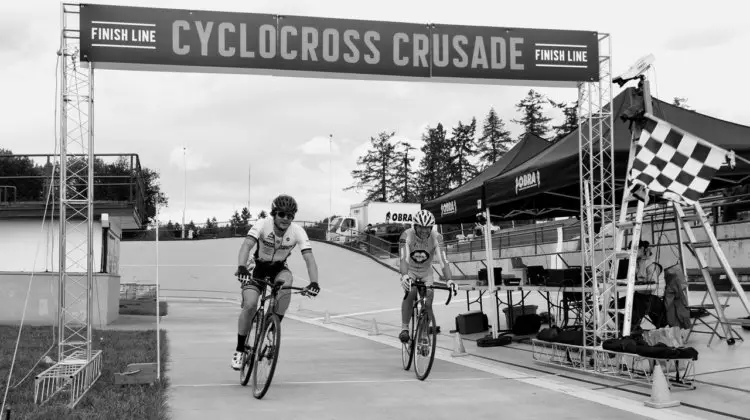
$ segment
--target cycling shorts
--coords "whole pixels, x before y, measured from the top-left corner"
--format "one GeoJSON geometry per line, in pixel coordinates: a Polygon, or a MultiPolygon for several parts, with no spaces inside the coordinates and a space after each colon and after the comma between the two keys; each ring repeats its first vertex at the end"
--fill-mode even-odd
{"type": "Polygon", "coordinates": [[[265,289],[267,285],[264,283],[256,280],[264,280],[267,278],[272,280],[276,279],[281,272],[285,271],[289,271],[291,277],[291,272],[284,261],[274,262],[256,261],[256,264],[251,274],[252,280],[243,284],[242,287],[243,291],[248,289],[257,291],[258,293],[262,293],[265,289]]]}
{"type": "Polygon", "coordinates": [[[433,270],[430,266],[430,271],[425,275],[419,275],[410,270],[407,273],[411,278],[423,283],[427,286],[430,286],[434,284],[433,270]]]}

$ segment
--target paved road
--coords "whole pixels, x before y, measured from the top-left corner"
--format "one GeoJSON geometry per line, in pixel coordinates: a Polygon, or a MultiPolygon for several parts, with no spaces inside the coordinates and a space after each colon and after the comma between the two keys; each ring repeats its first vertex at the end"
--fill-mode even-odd
{"type": "MultiPolygon", "coordinates": [[[[643,407],[649,390],[571,371],[550,369],[533,362],[528,345],[516,344],[498,348],[478,348],[472,340],[464,340],[471,357],[451,358],[453,318],[467,307],[460,294],[450,306],[444,306],[445,292],[437,291],[435,313],[443,331],[438,340],[438,359],[428,382],[416,382],[413,373],[401,370],[399,345],[396,339],[400,322],[399,307],[402,295],[396,274],[364,256],[322,243],[312,244],[319,264],[323,292],[316,300],[294,299],[284,326],[281,363],[268,397],[260,402],[252,398],[250,390],[238,384],[238,374],[228,367],[236,339],[237,303],[170,302],[170,309],[162,324],[169,330],[172,363],[167,374],[173,383],[171,406],[176,419],[268,414],[280,419],[383,418],[387,415],[428,416],[440,418],[620,418],[689,419],[698,413],[700,418],[728,418],[682,406],[674,409],[656,410],[643,407]],[[367,336],[375,318],[381,335],[367,336]],[[327,311],[332,323],[321,324],[327,311]]],[[[204,292],[171,292],[183,296],[206,296],[206,290],[236,300],[238,287],[232,276],[239,240],[214,240],[187,247],[185,243],[166,243],[160,248],[162,288],[200,290],[204,292]]],[[[747,386],[740,381],[729,382],[708,373],[723,371],[713,364],[709,371],[703,356],[700,373],[708,380],[725,384],[709,387],[702,383],[699,390],[674,393],[681,401],[708,409],[731,412],[736,420],[747,418],[747,386]]],[[[135,277],[142,282],[153,272],[153,246],[138,244],[139,249],[124,250],[123,282],[135,277]]],[[[737,369],[747,368],[745,349],[738,345],[734,350],[722,347],[711,352],[726,351],[723,360],[732,360],[737,369]]],[[[288,260],[298,285],[307,284],[305,265],[297,252],[288,260]]],[[[533,303],[545,309],[537,296],[533,303]]],[[[489,308],[490,299],[485,299],[485,311],[489,308]]],[[[733,377],[743,377],[739,371],[733,377]]],[[[707,351],[700,345],[702,355],[707,351]]]]}
{"type": "Polygon", "coordinates": [[[212,303],[171,303],[169,317],[162,323],[168,331],[172,360],[167,373],[172,387],[170,404],[175,420],[190,419],[258,418],[262,414],[274,419],[356,419],[360,420],[394,418],[460,419],[469,416],[476,419],[503,418],[539,418],[570,419],[590,418],[625,419],[646,418],[595,403],[449,362],[437,360],[427,381],[418,381],[412,371],[404,371],[401,366],[400,349],[291,319],[284,320],[280,362],[271,389],[263,400],[254,400],[250,388],[239,385],[239,375],[228,367],[235,340],[234,319],[237,313],[237,306],[212,303]]]}

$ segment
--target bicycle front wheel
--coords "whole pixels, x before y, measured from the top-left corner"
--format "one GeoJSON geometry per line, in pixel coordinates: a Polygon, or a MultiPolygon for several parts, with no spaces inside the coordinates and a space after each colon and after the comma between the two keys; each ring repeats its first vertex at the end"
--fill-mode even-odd
{"type": "Polygon", "coordinates": [[[268,316],[261,334],[255,354],[254,361],[254,365],[252,374],[253,392],[254,397],[258,399],[263,398],[270,386],[278,360],[280,345],[280,322],[278,317],[275,313],[268,316]]]}
{"type": "Polygon", "coordinates": [[[417,326],[414,349],[414,360],[415,374],[419,380],[425,380],[429,374],[434,361],[437,337],[436,328],[434,320],[430,323],[429,316],[424,312],[420,317],[417,326]]]}
{"type": "Polygon", "coordinates": [[[414,317],[412,316],[409,323],[409,339],[406,343],[402,343],[402,363],[404,370],[408,371],[410,369],[413,358],[414,342],[413,338],[414,336],[414,317]]]}
{"type": "Polygon", "coordinates": [[[248,332],[245,344],[245,352],[243,364],[240,373],[240,381],[242,386],[246,386],[250,379],[254,364],[255,348],[259,342],[258,337],[258,332],[262,327],[262,311],[258,310],[254,315],[250,325],[250,331],[248,332]]]}

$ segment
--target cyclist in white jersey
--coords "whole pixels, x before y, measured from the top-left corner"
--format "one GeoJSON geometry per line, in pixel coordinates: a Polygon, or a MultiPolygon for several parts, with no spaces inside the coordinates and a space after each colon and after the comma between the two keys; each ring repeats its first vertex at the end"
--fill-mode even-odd
{"type": "MultiPolygon", "coordinates": [[[[401,284],[405,291],[405,296],[402,302],[402,330],[399,336],[400,340],[405,343],[409,341],[409,324],[412,313],[413,304],[417,294],[417,288],[412,285],[413,280],[420,280],[429,286],[433,284],[433,271],[432,264],[435,259],[440,265],[444,278],[447,282],[447,286],[455,289],[455,284],[451,279],[451,271],[445,253],[442,235],[433,229],[435,218],[429,210],[421,210],[415,215],[413,227],[404,231],[399,239],[401,284]]],[[[425,306],[431,319],[435,319],[432,311],[433,289],[426,289],[425,306]]]]}
{"type": "MultiPolygon", "coordinates": [[[[293,197],[281,194],[272,201],[270,217],[259,220],[249,231],[239,251],[237,276],[241,280],[270,278],[276,283],[282,283],[286,286],[292,286],[293,276],[286,263],[287,258],[295,247],[299,247],[306,265],[310,283],[305,289],[310,294],[314,296],[320,291],[317,265],[313,255],[310,241],[305,231],[301,226],[291,223],[298,209],[296,201],[293,197]],[[251,274],[247,266],[251,251],[255,246],[254,266],[251,274]]],[[[255,313],[260,295],[265,286],[254,281],[242,281],[242,301],[238,324],[237,346],[233,356],[231,365],[236,371],[242,368],[245,342],[251,326],[252,316],[255,313]]],[[[282,319],[290,303],[291,295],[289,290],[279,291],[275,313],[282,319]]]]}

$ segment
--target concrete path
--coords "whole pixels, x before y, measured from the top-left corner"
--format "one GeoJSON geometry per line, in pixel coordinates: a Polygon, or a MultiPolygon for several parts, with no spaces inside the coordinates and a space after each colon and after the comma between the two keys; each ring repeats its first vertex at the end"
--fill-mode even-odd
{"type": "Polygon", "coordinates": [[[171,383],[170,406],[175,419],[216,419],[245,417],[252,418],[264,413],[275,419],[379,419],[394,418],[475,419],[508,418],[531,419],[539,418],[568,419],[591,418],[624,419],[648,418],[665,419],[691,419],[687,412],[651,410],[639,404],[611,400],[625,408],[634,407],[652,416],[644,416],[589,400],[585,395],[569,395],[569,391],[546,389],[545,375],[525,373],[512,379],[488,365],[479,369],[461,365],[473,363],[464,358],[452,360],[436,360],[430,377],[424,382],[416,380],[413,371],[402,370],[398,343],[391,336],[375,336],[370,339],[334,330],[341,327],[322,326],[295,320],[292,314],[284,320],[280,360],[271,388],[263,400],[254,399],[250,388],[239,385],[239,374],[228,367],[234,347],[237,306],[218,303],[171,302],[169,316],[162,324],[168,331],[171,361],[167,373],[171,383]],[[533,385],[536,380],[541,386],[533,385]]]}
{"type": "MultiPolygon", "coordinates": [[[[463,341],[471,357],[450,358],[454,338],[449,334],[457,314],[467,311],[464,293],[456,297],[449,307],[443,305],[447,293],[437,291],[434,308],[442,333],[439,338],[436,364],[427,382],[417,382],[413,373],[401,370],[399,334],[401,293],[397,274],[361,255],[325,244],[313,243],[324,293],[314,300],[294,298],[283,327],[281,361],[269,394],[261,402],[253,398],[250,389],[239,385],[239,375],[228,367],[235,344],[238,286],[232,276],[239,240],[214,240],[188,248],[185,243],[163,246],[160,276],[169,301],[169,315],[162,321],[169,334],[172,361],[167,375],[172,382],[171,406],[175,419],[270,414],[277,418],[383,418],[387,415],[415,417],[430,416],[440,418],[608,418],[633,417],[684,420],[694,418],[750,420],[750,383],[746,380],[750,367],[750,356],[744,343],[729,347],[725,344],[706,347],[707,337],[696,337],[693,346],[700,351],[696,391],[673,391],[673,397],[684,403],[681,407],[658,410],[643,406],[651,391],[645,386],[629,385],[606,378],[534,363],[529,345],[515,343],[504,347],[478,348],[473,335],[463,341]],[[196,301],[180,302],[176,297],[220,297],[224,302],[196,301]],[[381,334],[368,336],[374,318],[381,334]],[[332,323],[322,323],[328,311],[332,323]]],[[[129,252],[130,269],[138,269],[138,278],[156,270],[149,259],[154,247],[141,247],[138,253],[129,252]]],[[[289,261],[297,285],[307,285],[305,264],[296,252],[289,261]]],[[[546,311],[546,306],[537,297],[529,302],[546,311]]],[[[487,313],[494,297],[483,299],[487,313]]]]}

